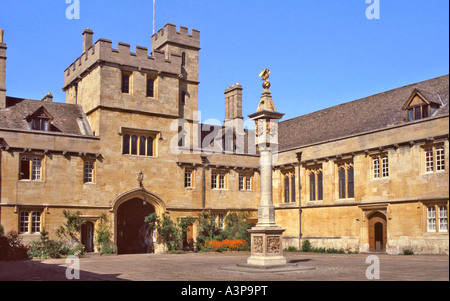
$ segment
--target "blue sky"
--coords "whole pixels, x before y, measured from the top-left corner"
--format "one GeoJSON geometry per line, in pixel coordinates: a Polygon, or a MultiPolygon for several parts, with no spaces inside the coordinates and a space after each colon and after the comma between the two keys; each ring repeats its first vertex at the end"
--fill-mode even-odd
{"type": "MultiPolygon", "coordinates": [[[[199,107],[202,112],[202,121],[212,118],[224,121],[224,89],[238,81],[243,87],[243,115],[255,112],[262,90],[259,72],[267,67],[272,71],[270,79],[272,95],[278,111],[285,113],[287,119],[413,83],[449,73],[449,0],[379,0],[380,19],[367,19],[366,10],[372,4],[362,0],[240,0],[156,0],[156,31],[168,23],[201,30],[199,107]]],[[[94,41],[100,38],[111,39],[116,46],[118,41],[129,43],[132,50],[136,44],[150,48],[152,29],[152,1],[134,0],[123,1],[103,0],[80,0],[80,19],[66,19],[66,10],[70,5],[64,0],[0,0],[0,28],[4,28],[7,47],[7,70],[6,87],[8,96],[41,99],[48,91],[54,95],[54,101],[64,102],[63,83],[63,71],[82,53],[82,31],[90,27],[94,32],[94,41]]]]}

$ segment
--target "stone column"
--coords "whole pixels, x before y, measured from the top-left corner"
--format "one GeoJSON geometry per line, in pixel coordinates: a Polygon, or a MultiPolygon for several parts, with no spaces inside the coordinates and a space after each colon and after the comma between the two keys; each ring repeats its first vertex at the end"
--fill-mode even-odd
{"type": "Polygon", "coordinates": [[[255,129],[256,141],[260,155],[260,175],[261,179],[260,204],[258,208],[258,222],[256,226],[249,230],[251,234],[251,255],[247,260],[248,265],[264,267],[277,266],[286,266],[286,259],[282,253],[282,234],[285,230],[277,226],[275,220],[275,210],[272,198],[272,159],[273,151],[276,151],[278,146],[278,119],[281,119],[284,114],[277,112],[273,103],[270,91],[269,90],[270,84],[267,80],[270,71],[267,69],[260,74],[264,74],[263,78],[265,81],[263,85],[264,90],[256,113],[249,115],[251,119],[255,120],[256,125],[255,129]]]}
{"type": "Polygon", "coordinates": [[[258,211],[258,224],[250,230],[251,236],[251,256],[247,260],[247,264],[261,266],[277,266],[286,264],[286,259],[282,253],[282,234],[285,230],[277,226],[275,222],[275,216],[274,207],[272,199],[272,153],[270,148],[260,149],[260,163],[261,185],[261,199],[258,211]]]}

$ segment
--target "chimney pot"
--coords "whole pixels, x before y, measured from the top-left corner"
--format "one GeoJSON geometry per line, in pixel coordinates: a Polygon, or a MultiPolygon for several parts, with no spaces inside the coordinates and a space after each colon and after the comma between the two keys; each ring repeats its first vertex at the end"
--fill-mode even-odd
{"type": "Polygon", "coordinates": [[[51,102],[53,101],[53,97],[51,93],[49,92],[42,100],[42,101],[51,102]]]}
{"type": "Polygon", "coordinates": [[[4,30],[2,29],[0,29],[0,43],[5,43],[3,42],[4,40],[3,41],[4,36],[4,30]]]}

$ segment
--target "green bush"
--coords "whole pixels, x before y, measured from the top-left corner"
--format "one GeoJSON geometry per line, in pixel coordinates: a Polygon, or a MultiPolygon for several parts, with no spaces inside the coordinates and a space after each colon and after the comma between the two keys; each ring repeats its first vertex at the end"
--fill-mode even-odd
{"type": "Polygon", "coordinates": [[[221,233],[224,239],[228,239],[231,240],[236,239],[240,239],[245,240],[250,245],[251,234],[247,231],[251,228],[251,225],[247,222],[248,214],[244,212],[231,212],[226,215],[224,222],[224,228],[221,233]]]}
{"type": "Polygon", "coordinates": [[[96,242],[98,245],[97,249],[100,253],[100,255],[107,254],[113,254],[114,252],[114,248],[111,241],[112,234],[111,230],[111,226],[108,223],[107,217],[105,213],[101,213],[101,221],[96,230],[96,242]]]}
{"type": "Polygon", "coordinates": [[[406,250],[403,250],[402,254],[405,255],[414,255],[414,254],[413,250],[408,249],[404,249],[406,250]]]}
{"type": "Polygon", "coordinates": [[[286,248],[283,250],[287,252],[292,252],[297,251],[297,248],[294,246],[290,246],[286,248]]]}
{"type": "Polygon", "coordinates": [[[305,240],[302,244],[301,251],[306,252],[311,252],[312,249],[311,244],[309,240],[305,240]]]}

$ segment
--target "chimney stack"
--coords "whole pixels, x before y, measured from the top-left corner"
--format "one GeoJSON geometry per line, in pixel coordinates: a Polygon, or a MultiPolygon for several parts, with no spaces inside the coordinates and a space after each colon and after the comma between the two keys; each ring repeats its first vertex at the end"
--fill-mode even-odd
{"type": "Polygon", "coordinates": [[[240,153],[244,153],[244,137],[245,135],[243,127],[242,104],[242,93],[243,87],[238,83],[236,83],[226,89],[224,93],[225,95],[225,119],[224,123],[225,129],[225,151],[228,152],[240,153]]]}
{"type": "Polygon", "coordinates": [[[42,101],[48,102],[52,102],[53,101],[53,97],[51,93],[49,92],[46,96],[45,95],[43,99],[42,97],[42,101]]]}
{"type": "Polygon", "coordinates": [[[85,53],[93,44],[93,36],[94,32],[90,29],[89,28],[85,29],[82,35],[83,35],[83,53],[85,53]]]}
{"type": "Polygon", "coordinates": [[[6,45],[3,40],[4,30],[0,28],[0,109],[6,108],[6,49],[7,49],[6,45]]]}
{"type": "Polygon", "coordinates": [[[234,118],[239,118],[243,119],[242,112],[242,90],[243,90],[242,86],[238,83],[237,84],[233,84],[232,87],[228,87],[225,91],[225,120],[236,119],[234,118]]]}

